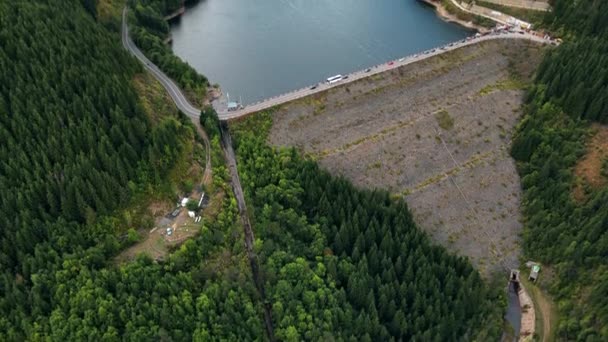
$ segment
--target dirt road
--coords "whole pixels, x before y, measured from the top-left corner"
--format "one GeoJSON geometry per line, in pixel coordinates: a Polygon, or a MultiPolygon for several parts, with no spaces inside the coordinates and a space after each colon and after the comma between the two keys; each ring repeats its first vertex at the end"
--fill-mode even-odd
{"type": "Polygon", "coordinates": [[[547,0],[483,0],[483,1],[500,5],[505,6],[534,10],[539,11],[549,11],[551,8],[547,0]]]}

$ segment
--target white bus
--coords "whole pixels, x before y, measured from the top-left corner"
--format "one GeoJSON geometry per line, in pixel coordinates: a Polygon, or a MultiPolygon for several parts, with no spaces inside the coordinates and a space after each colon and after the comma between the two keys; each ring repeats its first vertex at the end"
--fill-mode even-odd
{"type": "Polygon", "coordinates": [[[329,84],[337,83],[338,82],[342,80],[343,76],[341,75],[337,75],[327,78],[326,82],[329,84]]]}

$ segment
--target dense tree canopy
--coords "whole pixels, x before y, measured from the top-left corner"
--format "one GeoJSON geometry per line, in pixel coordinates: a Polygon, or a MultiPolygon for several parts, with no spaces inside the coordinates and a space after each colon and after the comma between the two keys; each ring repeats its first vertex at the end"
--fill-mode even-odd
{"type": "Polygon", "coordinates": [[[202,75],[196,72],[191,66],[174,55],[170,47],[165,44],[165,40],[169,38],[169,24],[164,20],[164,16],[170,14],[182,6],[182,0],[130,0],[129,5],[132,10],[134,20],[129,21],[130,27],[131,37],[140,49],[145,53],[147,57],[179,84],[181,88],[192,94],[196,103],[202,103],[206,95],[206,89],[209,84],[208,80],[202,75]]]}
{"type": "MultiPolygon", "coordinates": [[[[97,215],[107,214],[128,200],[130,192],[129,184],[137,179],[140,172],[151,169],[145,166],[165,151],[167,143],[175,143],[175,138],[160,140],[179,129],[178,125],[170,123],[154,132],[156,136],[150,137],[150,126],[145,115],[136,102],[136,96],[129,85],[129,77],[137,67],[123,53],[115,42],[95,25],[92,18],[82,14],[82,9],[75,2],[57,6],[36,2],[3,2],[0,6],[0,37],[3,47],[0,52],[0,184],[2,259],[2,268],[25,273],[18,268],[42,241],[50,241],[55,247],[69,249],[71,244],[80,245],[86,237],[75,231],[69,234],[68,222],[83,223],[97,215]],[[61,220],[66,229],[48,229],[47,223],[61,220]]],[[[163,174],[163,168],[158,168],[153,171],[163,174]]]]}
{"type": "Polygon", "coordinates": [[[449,341],[477,334],[480,340],[495,340],[499,338],[503,307],[499,295],[489,290],[467,260],[450,255],[442,247],[432,246],[427,236],[417,228],[404,201],[390,199],[388,192],[356,190],[346,179],[336,178],[323,171],[312,161],[302,160],[294,149],[274,150],[265,144],[265,133],[271,119],[267,114],[257,114],[254,118],[244,120],[236,126],[240,172],[245,192],[254,206],[251,211],[269,299],[272,303],[274,324],[277,337],[287,340],[353,339],[374,340],[388,340],[392,339],[449,341]]]}
{"type": "Polygon", "coordinates": [[[548,16],[547,23],[565,36],[565,43],[547,55],[539,68],[535,85],[530,92],[527,112],[520,125],[512,147],[512,154],[518,160],[524,194],[524,210],[526,218],[524,239],[526,252],[529,256],[554,266],[557,276],[551,289],[556,296],[562,317],[557,328],[560,340],[605,341],[608,337],[608,211],[608,187],[589,188],[582,201],[574,199],[573,189],[578,181],[574,176],[572,170],[585,151],[585,141],[588,135],[590,122],[608,123],[608,3],[600,0],[555,0],[553,14],[548,16]]]}
{"type": "MultiPolygon", "coordinates": [[[[216,114],[205,108],[201,121],[212,133],[214,184],[226,190],[219,214],[213,222],[205,222],[200,235],[184,244],[161,262],[142,257],[131,263],[116,266],[111,259],[125,245],[113,214],[129,202],[134,194],[161,182],[183,150],[184,138],[193,134],[185,119],[170,116],[152,125],[130,84],[139,67],[121,48],[119,37],[97,22],[97,1],[0,1],[0,341],[45,340],[264,340],[262,300],[253,285],[235,201],[226,185],[227,169],[221,165],[216,114]]],[[[256,243],[276,335],[279,340],[470,340],[489,341],[499,339],[504,297],[485,284],[467,261],[436,247],[415,225],[404,202],[392,199],[385,191],[360,191],[345,180],[331,176],[292,149],[276,150],[264,144],[270,117],[261,114],[236,126],[239,166],[254,225],[256,243]]],[[[608,339],[608,210],[608,188],[588,189],[584,202],[574,201],[570,193],[575,181],[571,170],[584,151],[589,121],[608,121],[606,90],[608,78],[606,2],[595,0],[556,0],[547,24],[565,35],[566,43],[548,54],[538,73],[536,85],[530,90],[528,108],[514,141],[512,153],[518,161],[524,190],[525,244],[527,255],[555,266],[556,280],[552,289],[564,318],[557,326],[560,339],[598,341],[608,339]]],[[[135,39],[151,58],[190,91],[206,86],[208,81],[177,59],[162,42],[169,29],[162,16],[182,6],[180,1],[132,0],[135,39]]]]}
{"type": "MultiPolygon", "coordinates": [[[[165,112],[158,124],[152,125],[131,85],[131,78],[141,69],[122,49],[119,35],[111,33],[96,21],[90,7],[95,1],[66,0],[62,1],[0,1],[0,169],[0,341],[45,340],[65,341],[164,340],[258,340],[263,338],[258,302],[242,252],[242,241],[234,201],[226,195],[221,212],[214,223],[207,223],[200,236],[186,243],[163,262],[156,263],[145,257],[127,265],[115,265],[112,259],[125,242],[119,237],[125,233],[112,215],[130,202],[134,194],[143,192],[163,180],[193,134],[187,118],[165,112]]],[[[218,184],[223,184],[221,166],[214,176],[218,184]]]]}

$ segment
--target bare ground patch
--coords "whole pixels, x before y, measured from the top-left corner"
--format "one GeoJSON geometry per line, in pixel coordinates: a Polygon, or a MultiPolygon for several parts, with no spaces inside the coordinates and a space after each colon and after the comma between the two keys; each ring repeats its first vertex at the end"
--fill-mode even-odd
{"type": "Polygon", "coordinates": [[[519,208],[520,193],[519,180],[514,164],[508,153],[512,131],[519,117],[523,96],[522,88],[528,81],[541,57],[541,47],[525,41],[492,41],[465,48],[346,85],[281,107],[276,111],[269,140],[272,145],[294,146],[315,158],[327,169],[351,179],[357,186],[388,189],[397,196],[405,196],[418,224],[430,234],[434,240],[467,257],[487,274],[501,266],[516,267],[518,263],[521,226],[519,208]]]}
{"type": "MultiPolygon", "coordinates": [[[[141,194],[134,202],[133,208],[126,208],[121,223],[126,228],[134,229],[139,237],[138,241],[121,252],[114,260],[118,263],[133,260],[138,254],[144,254],[156,260],[164,257],[174,248],[195,235],[200,231],[204,221],[196,223],[187,215],[187,211],[184,207],[176,218],[170,215],[176,208],[175,201],[185,196],[197,202],[205,188],[212,191],[206,191],[207,198],[211,195],[208,207],[200,212],[205,221],[214,219],[224,196],[223,192],[213,189],[205,176],[206,154],[205,147],[202,142],[195,138],[196,131],[190,136],[183,137],[191,140],[184,143],[184,149],[166,178],[167,181],[158,187],[141,194]],[[172,227],[172,235],[167,235],[168,227],[172,227]]],[[[136,74],[132,82],[141,102],[140,102],[154,126],[158,124],[167,117],[177,118],[177,108],[166,91],[158,81],[148,73],[136,74]]]]}
{"type": "Polygon", "coordinates": [[[587,144],[587,152],[579,161],[575,167],[574,171],[578,181],[573,191],[573,196],[577,201],[582,202],[585,198],[586,189],[596,189],[604,186],[608,183],[608,179],[602,173],[603,165],[608,157],[608,126],[603,126],[596,124],[592,127],[595,132],[587,144]]]}

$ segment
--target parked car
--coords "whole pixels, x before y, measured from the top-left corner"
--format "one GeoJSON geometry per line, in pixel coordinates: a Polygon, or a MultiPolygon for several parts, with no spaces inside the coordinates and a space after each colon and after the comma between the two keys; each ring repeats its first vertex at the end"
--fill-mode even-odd
{"type": "Polygon", "coordinates": [[[371,68],[367,68],[366,70],[365,68],[365,72],[370,72],[371,70],[371,68]]]}
{"type": "Polygon", "coordinates": [[[310,90],[313,90],[317,88],[317,85],[314,85],[310,87],[310,90]]]}
{"type": "Polygon", "coordinates": [[[390,61],[389,63],[388,61],[388,65],[393,65],[394,63],[394,61],[390,61]]]}

